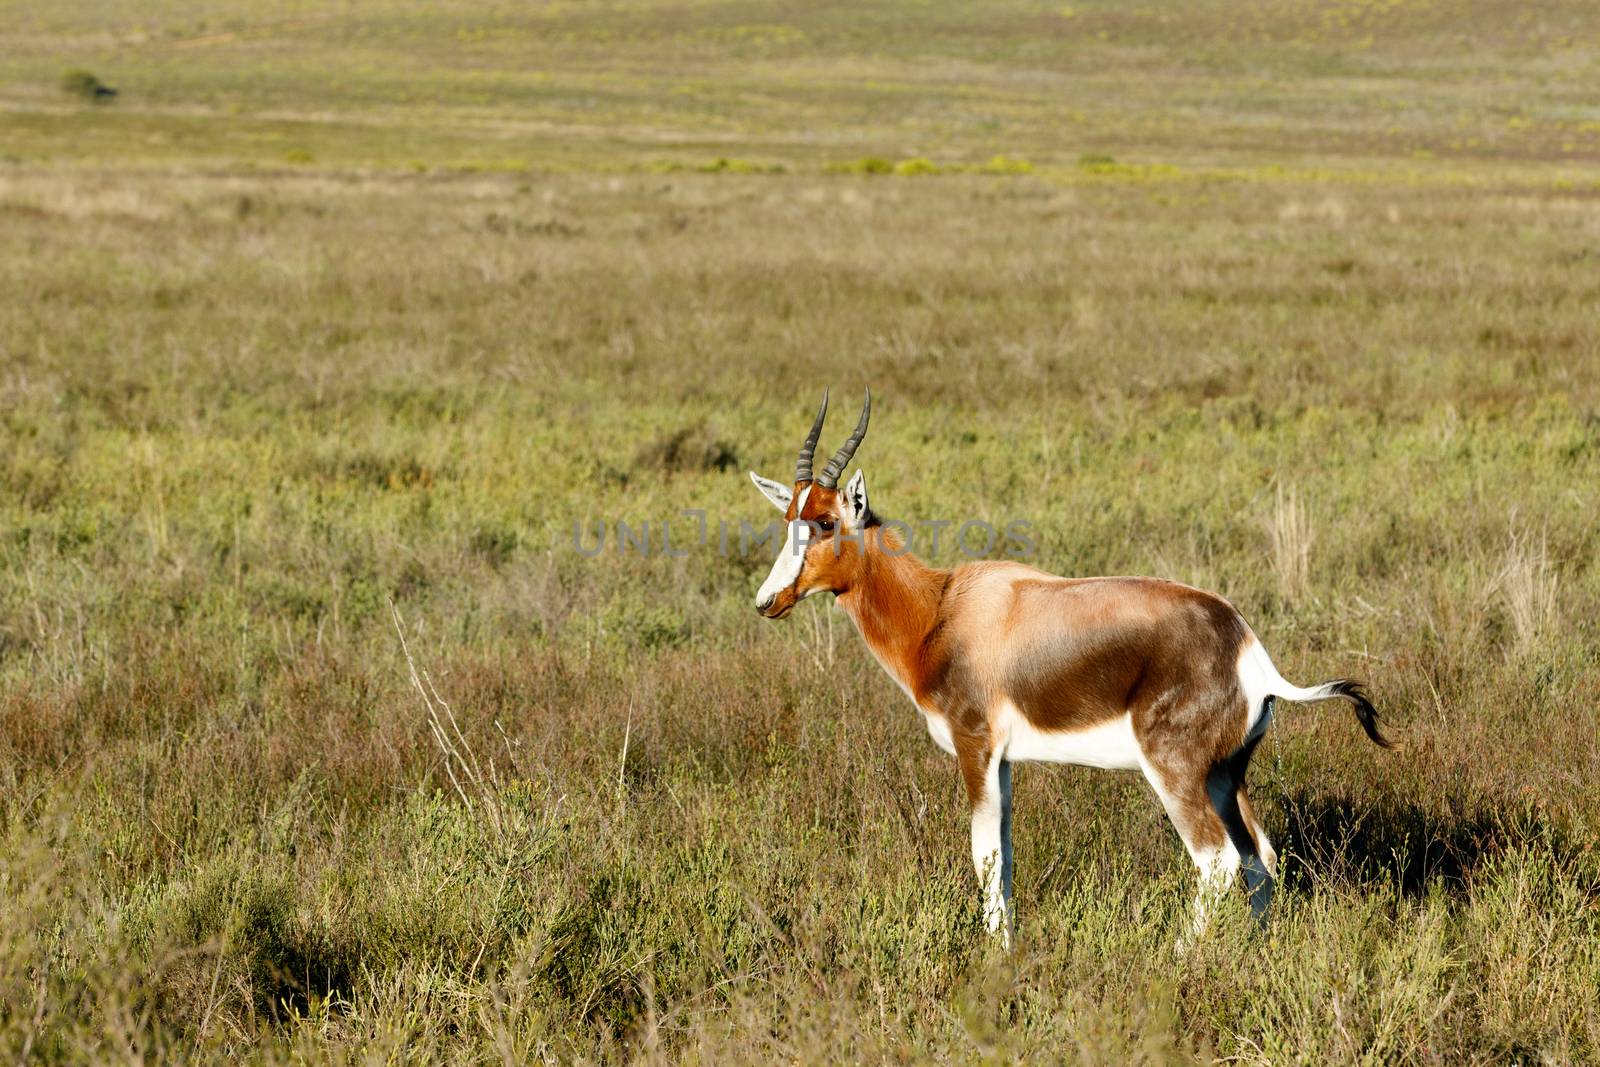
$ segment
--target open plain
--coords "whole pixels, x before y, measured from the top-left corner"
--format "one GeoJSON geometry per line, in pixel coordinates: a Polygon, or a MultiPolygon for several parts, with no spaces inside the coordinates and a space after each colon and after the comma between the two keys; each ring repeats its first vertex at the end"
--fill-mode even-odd
{"type": "MultiPolygon", "coordinates": [[[[251,5],[240,0],[51,5],[0,1],[0,1049],[23,1062],[626,1062],[1575,1063],[1600,1059],[1600,565],[1600,11],[1587,2],[1300,0],[1045,4],[405,3],[251,5]],[[1363,677],[1401,750],[1370,746],[1342,705],[1282,705],[1250,780],[1285,867],[1270,921],[1252,929],[1242,893],[1200,946],[1175,958],[1194,872],[1139,775],[1027,764],[1017,771],[1018,951],[1006,957],[984,937],[958,772],[825,597],[769,624],[750,605],[775,549],[737,536],[772,515],[743,472],[786,478],[819,393],[850,399],[868,384],[877,400],[860,455],[879,512],[908,521],[1028,522],[1037,566],[1063,574],[1158,574],[1217,590],[1238,605],[1292,682],[1363,677]]],[[[918,549],[945,566],[963,558],[949,537],[918,549]]]]}

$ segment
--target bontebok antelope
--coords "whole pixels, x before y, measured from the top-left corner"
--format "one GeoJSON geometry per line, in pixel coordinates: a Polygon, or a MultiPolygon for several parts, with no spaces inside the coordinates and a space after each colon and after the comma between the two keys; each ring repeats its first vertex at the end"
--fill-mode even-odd
{"type": "Polygon", "coordinates": [[[1304,689],[1286,682],[1238,611],[1219,596],[1172,581],[1138,577],[1061,578],[1015,562],[972,562],[944,571],[910,556],[898,531],[875,516],[859,469],[841,491],[837,483],[867,432],[870,392],[854,431],[818,475],[812,472],[813,457],[827,411],[826,395],[800,450],[793,487],[751,474],[755,484],[787,518],[785,541],[755,600],[760,614],[778,620],[813,593],[834,593],[879,662],[914,702],[936,744],[956,757],[970,804],[972,857],[983,889],[986,923],[1009,945],[1012,925],[1011,766],[1016,761],[1046,761],[1140,771],[1151,784],[1200,872],[1193,933],[1204,930],[1208,900],[1243,871],[1254,913],[1261,917],[1271,897],[1277,857],[1245,794],[1246,766],[1271,720],[1276,699],[1311,701],[1337,697],[1350,701],[1367,736],[1386,748],[1373,707],[1356,681],[1340,680],[1304,689]]]}

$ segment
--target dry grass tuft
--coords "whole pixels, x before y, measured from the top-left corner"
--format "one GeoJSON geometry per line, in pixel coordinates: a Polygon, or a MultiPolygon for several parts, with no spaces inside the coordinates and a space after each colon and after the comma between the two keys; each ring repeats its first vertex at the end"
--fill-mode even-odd
{"type": "Polygon", "coordinates": [[[1515,528],[1515,516],[1504,554],[1504,563],[1491,584],[1504,603],[1515,637],[1515,650],[1520,654],[1526,654],[1542,646],[1557,627],[1559,620],[1559,576],[1549,556],[1547,531],[1542,531],[1535,537],[1530,531],[1515,528]]]}
{"type": "Polygon", "coordinates": [[[1271,561],[1281,597],[1291,605],[1302,603],[1310,589],[1310,554],[1315,535],[1306,510],[1299,498],[1297,490],[1292,487],[1286,492],[1281,482],[1276,488],[1274,510],[1267,524],[1271,548],[1271,561]]]}

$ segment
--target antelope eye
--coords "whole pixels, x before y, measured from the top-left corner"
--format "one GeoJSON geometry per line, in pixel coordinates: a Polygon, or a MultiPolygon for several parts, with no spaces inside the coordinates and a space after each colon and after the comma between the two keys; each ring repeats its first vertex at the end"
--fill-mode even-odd
{"type": "Polygon", "coordinates": [[[834,526],[834,522],[830,519],[823,518],[816,520],[816,524],[820,532],[825,534],[833,532],[834,526]]]}

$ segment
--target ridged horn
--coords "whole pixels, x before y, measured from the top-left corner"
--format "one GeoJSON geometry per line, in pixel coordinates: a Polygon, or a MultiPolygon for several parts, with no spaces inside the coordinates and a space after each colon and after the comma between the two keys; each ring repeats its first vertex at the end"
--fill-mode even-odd
{"type": "Polygon", "coordinates": [[[866,432],[870,415],[870,387],[866,392],[864,404],[857,426],[848,439],[828,462],[821,474],[816,480],[817,484],[827,488],[835,488],[839,477],[852,459],[866,432]]]}
{"type": "Polygon", "coordinates": [[[813,481],[812,465],[815,451],[826,416],[828,405],[828,391],[826,390],[812,427],[802,446],[798,456],[795,479],[797,483],[813,481]]]}

